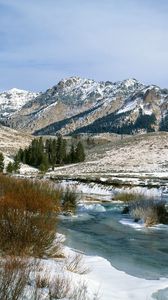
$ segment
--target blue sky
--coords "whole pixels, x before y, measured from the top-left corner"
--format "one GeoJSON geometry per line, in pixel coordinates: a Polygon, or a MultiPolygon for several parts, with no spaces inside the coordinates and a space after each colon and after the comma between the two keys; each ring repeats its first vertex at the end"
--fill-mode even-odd
{"type": "Polygon", "coordinates": [[[72,76],[80,76],[97,80],[105,80],[116,81],[125,79],[131,77],[135,78],[145,83],[152,83],[168,88],[168,0],[68,0],[0,0],[0,90],[5,90],[14,87],[38,91],[39,90],[44,90],[55,84],[62,78],[72,76]]]}

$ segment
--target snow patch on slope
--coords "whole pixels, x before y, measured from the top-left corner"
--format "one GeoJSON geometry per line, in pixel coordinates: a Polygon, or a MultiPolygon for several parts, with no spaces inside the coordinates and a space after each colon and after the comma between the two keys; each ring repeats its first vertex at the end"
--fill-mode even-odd
{"type": "Polygon", "coordinates": [[[124,113],[132,110],[136,108],[135,107],[137,106],[137,101],[135,101],[127,103],[124,107],[120,109],[117,113],[118,114],[124,113]]]}
{"type": "Polygon", "coordinates": [[[39,93],[36,93],[18,89],[17,88],[13,88],[9,90],[1,93],[0,94],[0,117],[5,117],[9,116],[15,112],[16,111],[21,109],[25,104],[33,99],[39,95],[39,93]]]}

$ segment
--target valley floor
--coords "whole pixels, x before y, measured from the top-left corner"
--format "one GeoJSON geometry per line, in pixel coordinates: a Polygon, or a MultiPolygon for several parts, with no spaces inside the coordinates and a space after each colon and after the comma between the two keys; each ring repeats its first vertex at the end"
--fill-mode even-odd
{"type": "Polygon", "coordinates": [[[145,135],[127,136],[120,140],[117,139],[112,141],[109,139],[102,144],[96,145],[92,148],[88,150],[87,160],[83,163],[63,166],[57,168],[53,171],[48,172],[47,177],[57,178],[86,179],[92,181],[103,182],[116,184],[133,185],[157,186],[162,185],[167,185],[168,171],[168,133],[160,132],[162,133],[147,134],[145,135]]]}
{"type": "MultiPolygon", "coordinates": [[[[89,180],[97,183],[108,184],[114,184],[116,188],[123,186],[130,188],[137,187],[143,188],[150,187],[154,193],[158,191],[159,197],[162,193],[167,192],[168,184],[168,133],[156,133],[152,134],[124,137],[120,139],[113,140],[109,137],[105,143],[95,145],[88,150],[87,160],[83,163],[58,167],[54,171],[50,171],[43,177],[46,179],[50,178],[55,179],[89,180]]],[[[116,269],[104,258],[96,256],[85,256],[86,262],[92,270],[86,275],[82,275],[84,280],[88,281],[88,286],[90,290],[100,290],[100,300],[148,300],[153,299],[151,295],[159,290],[166,289],[168,285],[168,278],[162,278],[159,280],[148,280],[132,276],[116,269]]],[[[8,157],[13,153],[12,144],[17,148],[17,142],[13,144],[14,140],[9,143],[9,138],[3,132],[2,137],[2,142],[0,146],[0,150],[8,157]]],[[[37,176],[37,170],[23,166],[21,168],[21,175],[25,176],[37,176]]],[[[48,267],[52,264],[52,268],[57,268],[56,264],[51,261],[47,261],[48,267]]],[[[32,137],[28,137],[24,145],[26,146],[32,137]]],[[[107,199],[109,195],[111,201],[111,193],[108,193],[108,188],[104,187],[107,191],[107,199]]],[[[21,139],[18,146],[22,145],[23,141],[21,139]]]]}

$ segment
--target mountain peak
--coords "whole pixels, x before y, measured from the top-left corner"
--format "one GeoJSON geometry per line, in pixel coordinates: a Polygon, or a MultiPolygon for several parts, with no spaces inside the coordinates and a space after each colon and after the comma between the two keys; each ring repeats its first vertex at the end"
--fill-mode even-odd
{"type": "Polygon", "coordinates": [[[76,76],[72,76],[74,77],[65,78],[60,81],[58,81],[60,82],[56,85],[62,88],[63,87],[68,88],[72,88],[74,87],[83,85],[84,83],[88,84],[86,83],[92,83],[96,81],[89,79],[76,76]]]}
{"type": "Polygon", "coordinates": [[[134,78],[130,78],[126,79],[122,81],[118,82],[122,85],[120,86],[123,86],[127,88],[132,88],[136,87],[140,86],[138,87],[142,87],[144,86],[141,82],[134,78]]]}
{"type": "Polygon", "coordinates": [[[10,93],[28,93],[28,91],[19,89],[17,88],[12,88],[7,91],[5,92],[10,93]]]}
{"type": "Polygon", "coordinates": [[[0,94],[0,118],[8,117],[9,116],[14,113],[18,110],[25,104],[39,95],[39,93],[35,93],[23,90],[17,88],[13,88],[11,89],[10,89],[1,93],[0,94]]]}

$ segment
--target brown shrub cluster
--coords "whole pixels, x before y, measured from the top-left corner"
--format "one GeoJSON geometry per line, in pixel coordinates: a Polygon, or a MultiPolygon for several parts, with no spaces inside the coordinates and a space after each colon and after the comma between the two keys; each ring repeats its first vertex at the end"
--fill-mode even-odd
{"type": "Polygon", "coordinates": [[[50,186],[44,183],[39,183],[26,180],[16,179],[0,175],[0,248],[1,254],[5,253],[18,255],[23,254],[27,254],[35,256],[42,256],[51,245],[55,237],[56,229],[56,218],[57,214],[61,209],[60,205],[61,199],[61,193],[53,190],[50,186]]]}

